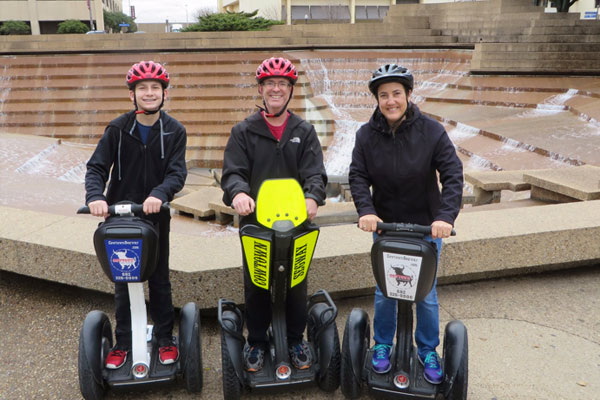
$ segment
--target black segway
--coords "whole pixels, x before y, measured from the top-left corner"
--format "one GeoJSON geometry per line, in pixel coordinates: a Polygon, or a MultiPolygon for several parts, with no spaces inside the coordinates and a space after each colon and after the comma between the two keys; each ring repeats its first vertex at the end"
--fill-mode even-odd
{"type": "Polygon", "coordinates": [[[368,315],[361,309],[356,308],[352,310],[347,320],[344,332],[342,348],[341,389],[346,398],[353,399],[360,397],[363,381],[367,383],[370,393],[378,398],[407,399],[465,400],[467,396],[468,376],[468,341],[466,328],[462,322],[455,320],[448,323],[445,328],[443,344],[443,358],[444,381],[438,385],[429,384],[423,377],[423,367],[419,361],[416,349],[413,343],[413,304],[424,299],[431,290],[436,276],[437,266],[437,250],[435,244],[424,240],[424,236],[431,234],[431,227],[411,224],[389,223],[377,223],[377,231],[381,230],[381,234],[372,246],[371,257],[373,273],[378,285],[385,297],[398,300],[396,339],[390,358],[392,366],[390,372],[383,374],[376,373],[372,370],[371,361],[374,352],[370,348],[370,324],[368,315]]]}
{"type": "Polygon", "coordinates": [[[218,305],[218,319],[221,326],[221,339],[224,399],[228,400],[239,399],[244,391],[275,391],[295,389],[304,385],[316,384],[323,390],[330,392],[336,390],[339,385],[340,361],[340,351],[339,338],[335,321],[337,309],[326,290],[319,290],[310,297],[308,308],[307,335],[314,359],[310,368],[302,370],[294,368],[289,360],[285,312],[286,291],[306,278],[319,233],[319,227],[308,222],[304,194],[298,182],[293,179],[274,179],[265,181],[260,188],[256,202],[256,217],[260,225],[246,225],[240,231],[241,242],[252,282],[259,287],[271,292],[272,320],[269,332],[269,347],[265,353],[264,367],[258,372],[249,372],[244,369],[243,350],[245,340],[243,333],[243,315],[239,308],[231,301],[220,299],[218,305]]]}
{"type": "MultiPolygon", "coordinates": [[[[108,388],[115,390],[129,390],[141,388],[155,388],[160,385],[174,382],[178,376],[182,377],[189,392],[199,392],[202,388],[202,360],[200,334],[200,314],[196,304],[192,302],[185,304],[181,310],[179,328],[179,337],[174,338],[180,352],[178,362],[168,365],[163,365],[159,362],[157,341],[152,334],[152,326],[147,324],[147,318],[143,284],[154,272],[158,258],[158,231],[150,221],[140,218],[143,206],[139,204],[118,204],[109,207],[110,217],[100,224],[94,234],[94,245],[97,256],[104,271],[112,282],[126,282],[128,287],[131,312],[132,336],[132,350],[123,366],[115,370],[105,368],[105,359],[113,345],[113,338],[110,320],[104,312],[97,310],[91,311],[86,317],[80,334],[78,364],[80,390],[85,399],[101,399],[108,388]]],[[[89,207],[79,208],[78,213],[89,213],[89,207]]],[[[164,204],[163,209],[169,209],[164,204]]]]}

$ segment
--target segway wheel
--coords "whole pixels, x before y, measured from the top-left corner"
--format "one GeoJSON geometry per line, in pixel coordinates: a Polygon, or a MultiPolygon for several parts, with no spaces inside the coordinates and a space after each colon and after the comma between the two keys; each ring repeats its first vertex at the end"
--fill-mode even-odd
{"type": "Polygon", "coordinates": [[[356,376],[354,368],[362,369],[364,362],[364,356],[369,347],[370,335],[370,326],[367,315],[361,310],[353,309],[347,321],[345,326],[342,346],[341,363],[341,391],[347,399],[355,399],[361,397],[362,387],[362,382],[360,374],[356,376]],[[351,336],[360,341],[358,346],[351,345],[351,336]],[[359,358],[358,362],[353,367],[352,356],[354,354],[359,358]],[[363,329],[359,328],[363,325],[363,329]]]}
{"type": "Polygon", "coordinates": [[[336,323],[334,321],[330,327],[333,331],[333,343],[329,344],[332,346],[331,353],[331,358],[328,367],[323,371],[319,375],[318,385],[322,391],[333,392],[340,386],[340,375],[341,359],[339,335],[337,329],[336,323]]]}
{"type": "Polygon", "coordinates": [[[100,311],[96,310],[89,313],[84,321],[82,329],[80,333],[78,359],[78,370],[80,391],[84,399],[89,400],[98,400],[104,397],[106,387],[104,381],[102,374],[104,361],[113,344],[111,324],[107,315],[100,311]]]}
{"type": "Polygon", "coordinates": [[[195,303],[191,302],[184,305],[181,311],[180,325],[179,332],[181,357],[183,362],[182,369],[183,379],[185,383],[186,390],[191,393],[201,392],[203,385],[202,356],[201,348],[200,323],[200,313],[195,303]]]}
{"type": "Polygon", "coordinates": [[[446,399],[449,400],[466,400],[468,392],[468,355],[467,342],[465,345],[462,359],[458,369],[457,374],[451,389],[446,399]]]}
{"type": "Polygon", "coordinates": [[[222,368],[223,396],[224,400],[239,400],[242,394],[242,385],[235,371],[234,365],[226,344],[226,333],[223,329],[221,332],[221,346],[222,368]]]}
{"type": "MultiPolygon", "coordinates": [[[[460,340],[461,344],[462,350],[456,371],[456,374],[449,390],[446,396],[446,400],[466,400],[468,393],[468,338],[466,329],[462,323],[455,323],[458,321],[453,321],[447,325],[444,340],[444,351],[445,365],[446,363],[446,357],[452,357],[446,349],[451,347],[448,342],[460,340]],[[448,329],[452,326],[453,330],[448,329]]],[[[447,372],[450,367],[445,366],[447,372]]]]}

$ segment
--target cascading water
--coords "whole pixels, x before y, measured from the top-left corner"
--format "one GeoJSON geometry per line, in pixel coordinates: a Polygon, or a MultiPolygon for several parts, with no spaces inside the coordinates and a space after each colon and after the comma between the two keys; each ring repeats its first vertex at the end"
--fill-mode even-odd
{"type": "Polygon", "coordinates": [[[10,74],[7,71],[9,65],[4,65],[3,71],[0,77],[0,115],[3,115],[4,105],[10,94],[11,90],[10,82],[11,78],[10,74]]]}
{"type": "Polygon", "coordinates": [[[325,100],[334,115],[336,128],[334,138],[325,155],[325,165],[328,176],[346,176],[351,160],[351,153],[354,143],[354,136],[356,131],[365,121],[356,121],[344,108],[338,107],[332,98],[338,94],[332,90],[332,82],[329,77],[329,73],[321,59],[314,59],[309,61],[302,60],[302,65],[311,83],[314,95],[321,97],[325,100]]]}
{"type": "Polygon", "coordinates": [[[59,146],[57,143],[47,147],[36,155],[28,160],[16,169],[15,172],[20,173],[48,175],[48,172],[53,169],[52,163],[48,162],[48,156],[56,152],[59,146]]]}
{"type": "Polygon", "coordinates": [[[428,64],[433,60],[409,57],[406,58],[379,58],[375,60],[353,60],[357,68],[335,68],[330,71],[326,64],[339,62],[347,65],[348,59],[327,59],[326,61],[321,58],[303,59],[301,63],[311,84],[314,96],[324,99],[335,118],[335,131],[333,139],[325,154],[325,167],[329,176],[347,176],[356,132],[363,124],[367,122],[376,106],[376,101],[368,90],[367,83],[374,69],[382,65],[393,63],[406,66],[416,74],[433,75],[424,79],[416,79],[416,84],[410,101],[418,105],[426,99],[420,94],[431,94],[445,89],[449,83],[448,80],[456,82],[465,72],[453,70],[453,62],[446,62],[440,70],[433,70],[428,64]],[[444,76],[443,82],[437,81],[440,76],[444,76]]]}

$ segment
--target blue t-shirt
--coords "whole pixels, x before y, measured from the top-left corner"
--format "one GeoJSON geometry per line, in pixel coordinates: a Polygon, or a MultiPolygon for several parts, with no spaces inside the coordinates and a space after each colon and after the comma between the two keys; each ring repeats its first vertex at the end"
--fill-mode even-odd
{"type": "Polygon", "coordinates": [[[150,131],[152,127],[144,125],[138,122],[136,125],[142,141],[144,145],[148,142],[147,141],[150,131]]]}

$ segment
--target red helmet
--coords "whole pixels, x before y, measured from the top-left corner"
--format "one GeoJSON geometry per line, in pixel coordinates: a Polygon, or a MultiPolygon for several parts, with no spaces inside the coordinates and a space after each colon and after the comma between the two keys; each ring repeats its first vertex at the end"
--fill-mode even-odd
{"type": "Polygon", "coordinates": [[[133,90],[133,89],[138,82],[148,80],[155,80],[160,82],[164,89],[168,87],[170,80],[169,74],[162,65],[153,61],[142,61],[133,65],[127,74],[126,81],[129,88],[133,90]]]}
{"type": "Polygon", "coordinates": [[[294,65],[287,59],[280,57],[277,58],[273,57],[263,61],[256,70],[256,78],[259,83],[268,78],[275,77],[283,77],[288,79],[294,85],[298,78],[298,73],[294,65]]]}

